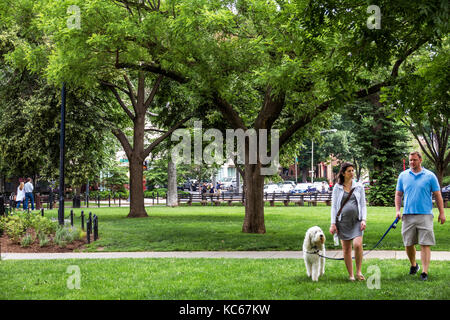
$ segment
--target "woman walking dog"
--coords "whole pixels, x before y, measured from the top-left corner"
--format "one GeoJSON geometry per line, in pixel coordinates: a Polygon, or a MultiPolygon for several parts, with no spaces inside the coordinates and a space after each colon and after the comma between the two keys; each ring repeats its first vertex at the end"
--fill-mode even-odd
{"type": "Polygon", "coordinates": [[[338,183],[334,186],[332,194],[331,215],[331,226],[329,230],[331,234],[337,233],[342,244],[344,259],[349,275],[349,280],[354,281],[355,279],[352,260],[352,240],[355,253],[356,273],[356,279],[361,280],[365,280],[361,271],[363,255],[363,232],[366,227],[366,219],[367,213],[366,206],[365,193],[363,185],[358,183],[353,180],[354,174],[354,168],[353,164],[347,162],[342,164],[338,177],[338,183]]]}

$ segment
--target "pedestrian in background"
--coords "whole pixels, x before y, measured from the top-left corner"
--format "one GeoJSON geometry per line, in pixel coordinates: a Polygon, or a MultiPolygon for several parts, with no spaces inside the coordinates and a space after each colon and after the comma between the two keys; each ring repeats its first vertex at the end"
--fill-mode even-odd
{"type": "Polygon", "coordinates": [[[34,210],[34,199],[33,192],[34,188],[32,183],[32,179],[28,177],[27,182],[24,186],[25,193],[25,197],[24,210],[27,210],[28,208],[28,201],[32,202],[31,203],[31,210],[34,210]]]}
{"type": "MultiPolygon", "coordinates": [[[[16,208],[19,209],[21,204],[25,198],[25,190],[24,183],[22,180],[19,185],[17,189],[17,193],[15,201],[16,201],[16,208]]],[[[23,203],[23,208],[25,208],[25,206],[23,203]]]]}

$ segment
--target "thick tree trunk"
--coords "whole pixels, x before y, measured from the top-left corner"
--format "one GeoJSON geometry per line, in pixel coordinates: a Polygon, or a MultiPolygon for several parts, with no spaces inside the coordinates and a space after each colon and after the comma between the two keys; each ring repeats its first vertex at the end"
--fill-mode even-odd
{"type": "Polygon", "coordinates": [[[143,164],[140,159],[132,158],[129,163],[130,175],[130,211],[127,217],[131,218],[140,217],[148,217],[144,204],[143,177],[143,164]]]}
{"type": "Polygon", "coordinates": [[[445,171],[445,166],[443,162],[438,162],[440,163],[435,163],[436,175],[437,178],[439,183],[440,188],[444,187],[443,184],[443,179],[445,171]]]}
{"type": "Polygon", "coordinates": [[[244,181],[245,189],[245,214],[244,223],[242,228],[242,232],[264,234],[266,231],[264,221],[264,197],[263,193],[264,185],[264,177],[260,173],[261,164],[247,164],[245,167],[245,177],[244,181]]]}
{"type": "Polygon", "coordinates": [[[170,158],[168,165],[168,183],[167,202],[167,206],[173,207],[178,206],[177,187],[177,176],[176,165],[170,158]]]}

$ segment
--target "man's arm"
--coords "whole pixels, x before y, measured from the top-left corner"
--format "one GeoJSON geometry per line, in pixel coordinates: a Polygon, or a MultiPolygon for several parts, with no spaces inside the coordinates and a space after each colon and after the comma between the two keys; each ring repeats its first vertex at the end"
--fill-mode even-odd
{"type": "Polygon", "coordinates": [[[438,222],[440,222],[442,224],[444,224],[446,220],[444,210],[443,200],[442,196],[441,191],[437,191],[433,192],[433,194],[435,197],[436,204],[440,214],[439,213],[438,222]]]}
{"type": "Polygon", "coordinates": [[[400,218],[401,220],[401,210],[403,193],[402,191],[396,191],[395,196],[395,200],[396,214],[396,218],[400,218]]]}

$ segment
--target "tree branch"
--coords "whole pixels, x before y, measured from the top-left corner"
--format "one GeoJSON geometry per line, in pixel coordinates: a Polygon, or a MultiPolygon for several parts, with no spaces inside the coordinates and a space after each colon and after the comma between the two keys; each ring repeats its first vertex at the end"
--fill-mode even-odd
{"type": "Polygon", "coordinates": [[[190,116],[180,121],[171,128],[168,131],[158,138],[146,148],[145,147],[144,154],[144,159],[149,155],[151,151],[165,139],[170,135],[184,123],[189,120],[192,116],[190,116]]]}
{"type": "Polygon", "coordinates": [[[123,131],[117,128],[113,128],[112,131],[113,135],[118,139],[122,146],[126,154],[128,159],[131,159],[132,153],[133,151],[131,146],[126,136],[123,132],[123,131]]]}
{"type": "Polygon", "coordinates": [[[145,63],[138,65],[127,63],[120,63],[116,62],[116,68],[120,69],[124,69],[139,70],[146,71],[162,75],[180,83],[187,83],[188,79],[181,75],[175,72],[162,69],[159,65],[152,63],[145,63]]]}
{"type": "Polygon", "coordinates": [[[145,102],[144,106],[145,110],[147,110],[153,100],[156,93],[162,80],[164,76],[160,74],[157,79],[155,83],[149,96],[145,102]]]}
{"type": "Polygon", "coordinates": [[[123,75],[123,76],[127,85],[128,89],[128,94],[132,103],[134,111],[136,112],[136,97],[134,92],[134,88],[130,80],[126,74],[123,75]]]}
{"type": "Polygon", "coordinates": [[[284,92],[280,93],[277,97],[273,97],[271,93],[272,93],[272,88],[269,86],[266,91],[263,106],[260,111],[255,122],[254,126],[255,130],[262,129],[270,129],[275,121],[279,116],[284,106],[284,92]]]}
{"type": "Polygon", "coordinates": [[[228,102],[221,98],[217,92],[213,92],[213,101],[214,103],[222,114],[228,121],[233,127],[235,130],[238,129],[242,129],[246,132],[247,128],[243,122],[239,115],[228,102]]]}
{"type": "MultiPolygon", "coordinates": [[[[133,114],[125,104],[118,93],[116,89],[118,87],[112,84],[110,84],[106,82],[101,82],[101,84],[109,88],[114,95],[119,104],[131,120],[134,120],[135,116],[133,114]]],[[[123,89],[122,89],[121,90],[125,92],[127,91],[123,89]]]]}
{"type": "Polygon", "coordinates": [[[157,128],[147,128],[143,130],[146,132],[156,132],[167,133],[167,131],[166,130],[162,130],[157,128]]]}

